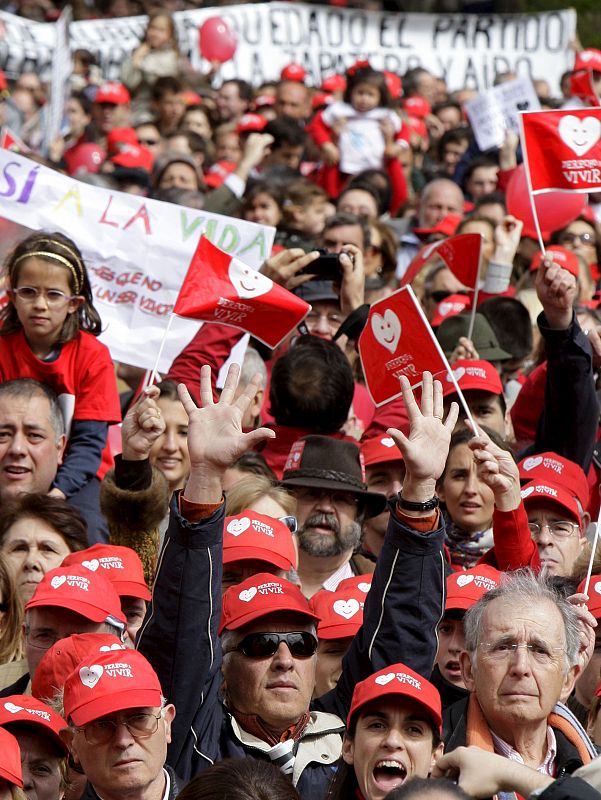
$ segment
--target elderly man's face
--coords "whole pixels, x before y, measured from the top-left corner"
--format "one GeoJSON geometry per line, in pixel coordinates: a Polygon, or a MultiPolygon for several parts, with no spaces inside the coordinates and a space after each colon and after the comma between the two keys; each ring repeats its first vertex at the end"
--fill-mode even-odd
{"type": "Polygon", "coordinates": [[[0,497],[3,499],[23,493],[48,492],[61,462],[65,446],[65,435],[58,436],[52,426],[50,415],[50,403],[44,395],[35,395],[30,398],[26,397],[0,396],[0,497]]]}
{"type": "Polygon", "coordinates": [[[281,642],[274,655],[264,658],[253,658],[231,649],[250,633],[306,631],[314,633],[314,628],[307,617],[295,613],[277,612],[266,616],[236,631],[231,643],[226,640],[224,647],[223,671],[228,703],[242,713],[257,715],[271,732],[280,733],[288,727],[296,723],[309,706],[315,680],[316,656],[301,658],[294,657],[285,642],[281,642]]]}
{"type": "Polygon", "coordinates": [[[529,603],[499,598],[490,603],[484,613],[478,639],[478,647],[475,653],[462,652],[460,658],[464,682],[467,689],[475,692],[485,717],[491,729],[509,744],[513,743],[522,731],[544,723],[564,689],[570,687],[576,677],[578,668],[573,666],[566,670],[565,629],[561,613],[553,602],[545,600],[536,605],[529,603]],[[525,649],[526,644],[537,646],[535,652],[525,649]],[[513,651],[509,645],[523,645],[513,651]]]}
{"type": "Polygon", "coordinates": [[[586,539],[581,530],[580,524],[566,511],[552,503],[538,502],[527,503],[528,522],[540,525],[540,531],[532,536],[537,546],[542,567],[545,567],[550,574],[567,577],[571,576],[575,560],[580,554],[586,539]],[[550,526],[554,527],[557,532],[552,532],[550,526]]]}
{"type": "Polygon", "coordinates": [[[300,551],[312,556],[327,557],[336,556],[355,549],[359,542],[361,534],[361,527],[357,522],[359,498],[354,492],[340,491],[310,487],[293,487],[297,501],[298,539],[300,551]]]}
{"type": "Polygon", "coordinates": [[[110,714],[100,719],[118,722],[109,741],[103,744],[95,744],[93,736],[86,738],[85,728],[94,726],[94,722],[73,733],[71,747],[74,760],[82,767],[98,795],[105,798],[125,797],[153,791],[158,798],[164,790],[163,768],[167,753],[167,746],[171,740],[171,723],[175,715],[174,705],[167,705],[162,712],[160,708],[133,708],[110,714]],[[159,718],[157,729],[152,735],[139,738],[134,737],[124,723],[140,713],[151,714],[159,718]]]}
{"type": "Polygon", "coordinates": [[[440,180],[430,187],[425,187],[419,210],[419,227],[429,228],[434,226],[450,213],[463,215],[463,196],[458,186],[447,180],[440,180]]]}

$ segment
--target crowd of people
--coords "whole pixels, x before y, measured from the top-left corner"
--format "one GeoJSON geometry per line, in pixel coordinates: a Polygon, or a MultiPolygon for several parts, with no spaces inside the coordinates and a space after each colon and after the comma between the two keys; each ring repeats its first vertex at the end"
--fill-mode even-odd
{"type": "MultiPolygon", "coordinates": [[[[218,800],[401,800],[405,798],[528,798],[593,800],[601,795],[601,549],[591,550],[600,505],[601,201],[593,194],[581,213],[558,230],[543,230],[544,242],[507,209],[506,190],[522,159],[518,138],[509,131],[501,148],[480,153],[465,110],[471,90],[449,90],[444,80],[420,67],[398,76],[359,61],[311,88],[301,65],[288,64],[277,82],[261,85],[197,74],[179,52],[172,16],[165,9],[150,10],[143,41],[122,66],[121,81],[105,81],[91,51],[75,51],[65,134],[45,147],[49,87],[29,71],[10,83],[1,75],[0,120],[30,159],[90,184],[272,226],[276,241],[259,271],[312,306],[305,320],[273,351],[252,337],[241,364],[230,366],[221,389],[216,378],[243,332],[222,324],[204,324],[155,385],[137,365],[117,364],[98,336],[104,328],[76,232],[35,231],[20,240],[6,259],[0,325],[0,800],[218,800]],[[400,377],[402,396],[376,407],[368,392],[357,344],[372,304],[393,294],[421,248],[463,232],[480,235],[479,299],[435,253],[410,283],[455,376],[423,372],[419,389],[400,377]],[[109,436],[120,425],[120,446],[109,436]]],[[[534,80],[542,108],[585,108],[590,101],[573,95],[569,71],[558,88],[534,80]]],[[[574,69],[588,68],[595,93],[601,92],[601,51],[577,52],[574,69]]]]}

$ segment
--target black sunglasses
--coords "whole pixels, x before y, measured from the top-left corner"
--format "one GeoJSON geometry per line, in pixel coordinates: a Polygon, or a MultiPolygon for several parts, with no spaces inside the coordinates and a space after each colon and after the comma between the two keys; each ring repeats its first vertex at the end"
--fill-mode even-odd
{"type": "Polygon", "coordinates": [[[281,642],[285,642],[289,649],[292,656],[296,658],[310,658],[316,651],[319,642],[314,635],[308,632],[288,632],[284,633],[266,632],[261,632],[246,635],[234,649],[247,657],[259,659],[272,657],[277,651],[281,642]]]}

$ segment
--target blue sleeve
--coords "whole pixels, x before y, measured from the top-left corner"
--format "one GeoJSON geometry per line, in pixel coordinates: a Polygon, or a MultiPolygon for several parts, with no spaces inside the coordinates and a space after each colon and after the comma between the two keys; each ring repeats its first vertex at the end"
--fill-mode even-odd
{"type": "Polygon", "coordinates": [[[108,431],[108,423],[94,420],[74,420],[72,422],[71,430],[63,463],[58,470],[53,486],[61,490],[67,498],[72,496],[95,476],[101,464],[102,453],[106,443],[108,431]]]}

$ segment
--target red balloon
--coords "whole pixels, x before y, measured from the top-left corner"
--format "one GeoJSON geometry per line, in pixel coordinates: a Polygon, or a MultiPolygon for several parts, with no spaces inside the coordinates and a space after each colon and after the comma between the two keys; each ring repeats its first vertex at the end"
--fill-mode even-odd
{"type": "MultiPolygon", "coordinates": [[[[587,202],[587,195],[583,194],[564,192],[549,192],[535,197],[535,204],[540,228],[544,236],[564,227],[578,217],[583,211],[587,202]]],[[[508,212],[524,222],[524,234],[536,238],[536,229],[531,207],[524,164],[520,164],[509,180],[506,191],[506,203],[508,212]]]]}
{"type": "Polygon", "coordinates": [[[235,34],[229,24],[219,17],[210,17],[199,27],[199,47],[201,56],[210,61],[216,61],[223,63],[231,59],[235,53],[237,48],[237,39],[235,34]]]}

